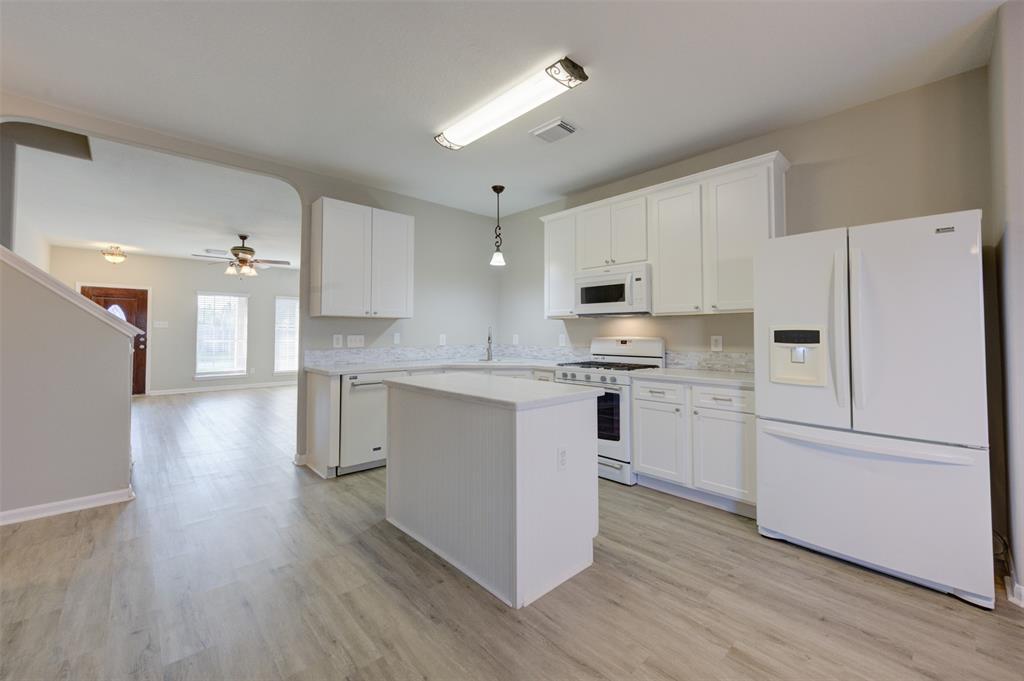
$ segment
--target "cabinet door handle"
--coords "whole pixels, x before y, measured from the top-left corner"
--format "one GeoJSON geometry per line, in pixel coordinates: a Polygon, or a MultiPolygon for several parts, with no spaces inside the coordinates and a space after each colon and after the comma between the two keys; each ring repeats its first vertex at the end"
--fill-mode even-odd
{"type": "Polygon", "coordinates": [[[717,310],[718,308],[717,304],[714,304],[711,306],[713,310],[717,310]]]}
{"type": "Polygon", "coordinates": [[[647,391],[651,394],[665,395],[666,394],[664,390],[660,390],[650,389],[647,391]]]}
{"type": "Polygon", "coordinates": [[[698,305],[696,305],[692,308],[696,311],[698,311],[702,308],[698,305]]]}
{"type": "Polygon", "coordinates": [[[726,397],[712,396],[712,400],[722,402],[728,402],[730,403],[734,400],[730,397],[726,397]]]}
{"type": "Polygon", "coordinates": [[[606,264],[610,264],[610,261],[607,259],[605,259],[604,262],[606,264]]]}
{"type": "Polygon", "coordinates": [[[681,413],[681,409],[677,407],[676,409],[675,407],[675,412],[677,413],[681,413]]]}
{"type": "Polygon", "coordinates": [[[611,263],[614,263],[612,264],[616,263],[616,260],[615,259],[611,259],[611,263]]]}

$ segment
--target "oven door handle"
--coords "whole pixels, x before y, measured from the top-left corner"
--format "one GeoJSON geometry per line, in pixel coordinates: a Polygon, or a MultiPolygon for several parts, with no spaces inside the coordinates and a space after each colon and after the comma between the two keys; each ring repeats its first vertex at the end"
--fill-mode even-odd
{"type": "Polygon", "coordinates": [[[598,461],[598,465],[603,466],[617,470],[622,470],[624,465],[615,463],[610,463],[603,461],[599,459],[598,461]]]}

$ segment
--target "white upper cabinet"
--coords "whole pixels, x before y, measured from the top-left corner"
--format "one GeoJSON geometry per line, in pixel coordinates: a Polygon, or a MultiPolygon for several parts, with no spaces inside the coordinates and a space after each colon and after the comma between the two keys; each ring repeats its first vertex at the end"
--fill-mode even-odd
{"type": "Polygon", "coordinates": [[[576,243],[575,228],[576,220],[572,215],[545,222],[545,316],[549,318],[574,317],[575,285],[574,281],[576,254],[575,247],[576,243]]]}
{"type": "Polygon", "coordinates": [[[411,317],[413,312],[413,289],[414,219],[409,216],[323,197],[315,202],[312,208],[310,310],[312,316],[376,317],[394,318],[411,317]]]}
{"type": "Polygon", "coordinates": [[[598,208],[579,213],[576,217],[576,245],[577,265],[578,269],[585,269],[601,267],[611,264],[611,211],[609,206],[603,206],[598,208]]]}
{"type": "MultiPolygon", "coordinates": [[[[753,310],[753,256],[760,241],[785,234],[785,174],[790,164],[779,151],[770,153],[541,218],[547,226],[570,218],[575,221],[574,259],[576,272],[629,263],[650,262],[652,274],[652,313],[656,315],[706,314],[753,310]]],[[[563,271],[546,269],[547,317],[565,317],[568,306],[552,304],[550,292],[565,283],[553,284],[550,277],[563,271]]]]}
{"type": "Polygon", "coordinates": [[[645,261],[648,257],[647,238],[646,203],[644,197],[638,197],[633,199],[611,204],[611,245],[610,256],[611,264],[622,264],[645,261]]]}
{"type": "Polygon", "coordinates": [[[371,316],[402,318],[412,316],[413,300],[414,219],[410,216],[373,208],[372,252],[371,259],[372,280],[371,293],[371,316]]]}
{"type": "Polygon", "coordinates": [[[753,258],[758,243],[772,236],[772,220],[770,208],[770,169],[766,166],[745,169],[711,178],[705,182],[704,231],[704,283],[708,307],[714,312],[753,310],[753,258]]]}
{"type": "Polygon", "coordinates": [[[632,199],[605,205],[578,213],[576,226],[577,268],[581,270],[642,261],[647,260],[647,231],[645,202],[642,196],[632,199]]]}
{"type": "Polygon", "coordinates": [[[702,190],[700,182],[651,194],[647,199],[647,207],[652,269],[652,314],[671,315],[699,313],[703,311],[702,237],[702,190]]]}

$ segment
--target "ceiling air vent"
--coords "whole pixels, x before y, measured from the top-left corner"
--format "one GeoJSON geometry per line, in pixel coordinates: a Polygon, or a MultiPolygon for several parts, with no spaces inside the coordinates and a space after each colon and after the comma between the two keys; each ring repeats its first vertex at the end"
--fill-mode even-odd
{"type": "Polygon", "coordinates": [[[549,143],[557,141],[574,133],[576,129],[572,124],[565,121],[560,118],[555,119],[547,122],[530,131],[535,136],[549,143]]]}

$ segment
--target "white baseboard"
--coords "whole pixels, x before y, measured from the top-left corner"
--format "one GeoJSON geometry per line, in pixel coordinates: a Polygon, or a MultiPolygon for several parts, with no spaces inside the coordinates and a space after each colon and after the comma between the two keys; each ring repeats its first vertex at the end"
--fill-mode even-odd
{"type": "Polygon", "coordinates": [[[296,385],[297,381],[278,381],[274,382],[268,382],[195,387],[160,390],[151,390],[144,396],[158,396],[180,394],[205,392],[278,387],[296,385]]]}
{"type": "Polygon", "coordinates": [[[1021,583],[1020,576],[1016,573],[1015,566],[1009,551],[1007,549],[1007,563],[1009,574],[1004,578],[1008,601],[1013,604],[1020,607],[1024,607],[1024,584],[1021,583]]]}
{"type": "Polygon", "coordinates": [[[692,501],[704,504],[753,519],[756,519],[756,507],[748,503],[734,500],[711,493],[679,485],[641,474],[636,477],[638,485],[692,501]]]}
{"type": "Polygon", "coordinates": [[[14,509],[0,512],[0,525],[6,525],[101,506],[129,501],[136,497],[130,485],[129,487],[109,492],[14,509]]]}
{"type": "Polygon", "coordinates": [[[293,458],[293,463],[297,466],[302,466],[306,465],[307,459],[307,454],[300,454],[296,453],[293,458]]]}

